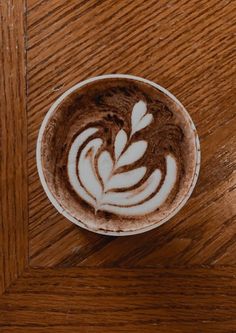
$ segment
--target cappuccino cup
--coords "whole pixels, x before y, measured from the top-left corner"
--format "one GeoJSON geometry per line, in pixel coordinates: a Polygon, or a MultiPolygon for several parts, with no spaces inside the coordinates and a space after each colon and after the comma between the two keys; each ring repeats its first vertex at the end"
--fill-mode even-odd
{"type": "Polygon", "coordinates": [[[154,82],[130,75],[113,74],[94,77],[79,83],[68,90],[53,104],[44,119],[39,132],[37,144],[37,168],[42,185],[49,199],[56,209],[69,220],[81,227],[97,233],[118,236],[137,234],[153,229],[168,221],[183,207],[192,193],[198,177],[200,165],[200,148],[198,136],[194,124],[184,106],[168,91],[154,82]]]}

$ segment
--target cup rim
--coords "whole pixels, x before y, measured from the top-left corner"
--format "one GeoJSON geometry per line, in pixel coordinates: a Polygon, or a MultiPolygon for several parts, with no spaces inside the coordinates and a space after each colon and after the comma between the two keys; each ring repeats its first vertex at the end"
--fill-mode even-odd
{"type": "Polygon", "coordinates": [[[179,212],[189,199],[197,182],[200,170],[201,155],[199,138],[194,124],[188,112],[182,104],[169,90],[150,80],[137,76],[126,74],[105,74],[86,79],[76,84],[67,90],[60,96],[56,100],[51,106],[47,112],[41,124],[38,134],[36,149],[36,160],[37,168],[41,184],[49,200],[56,209],[61,214],[69,220],[82,228],[93,232],[99,234],[111,236],[125,236],[141,234],[156,228],[168,221],[179,212]],[[65,98],[73,92],[85,85],[92,82],[105,79],[110,79],[113,78],[121,78],[144,82],[161,91],[169,97],[179,106],[180,106],[189,122],[192,129],[195,134],[196,160],[194,175],[190,186],[187,193],[179,204],[165,217],[159,221],[148,226],[136,230],[120,231],[116,231],[96,229],[91,228],[74,217],[60,205],[58,201],[51,192],[45,179],[42,166],[41,151],[41,145],[45,129],[47,125],[48,121],[55,110],[65,98]]]}

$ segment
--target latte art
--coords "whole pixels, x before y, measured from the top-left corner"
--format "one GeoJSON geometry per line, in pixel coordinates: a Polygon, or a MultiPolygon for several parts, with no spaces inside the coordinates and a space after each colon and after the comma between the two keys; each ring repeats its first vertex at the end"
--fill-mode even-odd
{"type": "Polygon", "coordinates": [[[195,184],[199,168],[198,141],[194,126],[187,112],[174,96],[164,89],[150,81],[126,75],[109,75],[87,80],[71,88],[54,103],[44,120],[40,130],[37,147],[37,161],[40,179],[48,197],[59,212],[74,223],[87,229],[100,233],[114,235],[134,234],[149,230],[165,222],[183,206],[190,194],[195,184]]]}
{"type": "Polygon", "coordinates": [[[173,188],[176,181],[177,169],[177,165],[174,157],[170,155],[166,155],[166,174],[163,184],[159,187],[162,177],[162,173],[158,168],[153,171],[146,181],[140,184],[147,171],[147,167],[132,168],[133,164],[143,157],[147,149],[148,143],[146,140],[137,141],[130,143],[134,134],[148,126],[153,120],[153,115],[147,112],[147,104],[143,101],[138,101],[133,108],[131,118],[131,124],[132,126],[129,137],[124,129],[120,129],[116,135],[114,145],[114,161],[109,151],[101,149],[103,142],[102,138],[96,137],[92,139],[90,138],[99,131],[97,127],[90,127],[80,133],[72,144],[68,158],[68,172],[69,180],[76,193],[85,201],[94,208],[95,212],[99,210],[126,216],[146,215],[154,211],[164,203],[173,188]],[[129,171],[119,172],[120,168],[130,166],[132,167],[129,171]]]}

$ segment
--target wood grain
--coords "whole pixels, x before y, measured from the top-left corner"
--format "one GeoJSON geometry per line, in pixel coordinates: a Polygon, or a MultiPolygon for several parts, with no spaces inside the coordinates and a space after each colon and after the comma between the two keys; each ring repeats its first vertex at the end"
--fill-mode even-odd
{"type": "Polygon", "coordinates": [[[233,65],[233,42],[235,30],[232,19],[235,6],[231,1],[147,1],[71,1],[67,2],[55,0],[47,2],[29,1],[28,22],[28,37],[29,135],[28,139],[29,153],[29,233],[30,261],[32,267],[69,267],[73,266],[134,267],[180,266],[201,264],[214,265],[235,264],[236,260],[233,254],[236,249],[235,235],[236,197],[235,185],[236,135],[235,95],[233,85],[235,69],[233,65]],[[186,206],[172,221],[158,229],[145,234],[127,238],[110,238],[89,233],[78,228],[59,216],[46,197],[38,180],[35,162],[35,144],[40,123],[51,104],[60,94],[77,82],[86,78],[105,73],[127,73],[145,77],[154,81],[171,90],[185,105],[196,124],[201,141],[202,155],[202,165],[200,178],[193,196],[186,206]]]}
{"type": "Polygon", "coordinates": [[[3,297],[0,307],[0,324],[3,332],[54,332],[108,332],[158,332],[162,333],[177,332],[185,333],[214,332],[235,332],[236,326],[235,314],[236,310],[236,288],[235,269],[210,269],[205,268],[191,269],[111,269],[88,269],[51,270],[35,271],[27,273],[11,286],[10,293],[3,297]]]}
{"type": "Polygon", "coordinates": [[[0,142],[1,146],[0,151],[1,156],[0,163],[0,175],[1,179],[0,192],[1,213],[0,226],[0,292],[3,292],[14,279],[21,273],[25,266],[27,261],[27,196],[27,135],[26,104],[25,99],[26,91],[25,68],[24,27],[24,15],[25,5],[23,0],[17,1],[0,1],[0,8],[1,49],[0,58],[1,73],[0,78],[0,136],[1,134],[0,142]]]}
{"type": "Polygon", "coordinates": [[[26,9],[24,0],[2,0],[0,4],[1,18],[1,62],[2,74],[0,78],[1,102],[1,164],[0,278],[0,333],[75,333],[109,332],[178,333],[236,333],[236,261],[235,257],[236,211],[236,152],[235,71],[234,52],[235,30],[233,20],[236,2],[225,0],[175,0],[171,1],[137,0],[114,1],[110,0],[28,0],[26,9]],[[53,101],[72,85],[88,77],[105,73],[127,73],[142,76],[158,83],[171,90],[185,105],[197,126],[202,148],[202,166],[199,182],[189,202],[176,217],[160,228],[142,235],[120,238],[101,236],[82,230],[66,220],[56,212],[44,194],[37,175],[35,160],[35,145],[39,128],[42,120],[53,101]]]}

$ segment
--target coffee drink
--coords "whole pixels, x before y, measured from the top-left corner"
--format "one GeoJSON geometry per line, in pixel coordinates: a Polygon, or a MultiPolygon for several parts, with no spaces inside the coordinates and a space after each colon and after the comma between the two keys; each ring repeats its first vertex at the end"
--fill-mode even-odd
{"type": "Polygon", "coordinates": [[[92,231],[111,234],[130,234],[146,231],[164,222],[176,213],[187,200],[195,184],[199,167],[199,143],[193,123],[183,106],[166,90],[146,80],[126,75],[110,75],[88,80],[74,87],[63,95],[53,106],[47,115],[40,130],[37,149],[37,159],[40,178],[49,198],[59,211],[72,221],[92,231]]]}

